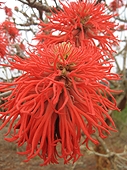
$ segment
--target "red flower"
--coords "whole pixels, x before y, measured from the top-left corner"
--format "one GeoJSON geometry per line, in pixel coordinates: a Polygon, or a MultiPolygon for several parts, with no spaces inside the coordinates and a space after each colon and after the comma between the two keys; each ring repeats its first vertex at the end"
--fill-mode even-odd
{"type": "Polygon", "coordinates": [[[122,24],[118,26],[117,31],[121,31],[126,30],[126,25],[124,24],[122,24]]]}
{"type": "Polygon", "coordinates": [[[3,28],[5,31],[5,33],[8,33],[10,37],[10,39],[14,40],[19,34],[19,32],[14,23],[10,21],[7,21],[7,20],[2,23],[3,28]]]}
{"type": "Polygon", "coordinates": [[[21,50],[25,51],[25,46],[22,41],[19,45],[19,46],[21,49],[21,50]]]}
{"type": "Polygon", "coordinates": [[[12,83],[1,83],[0,91],[12,90],[11,96],[5,98],[6,103],[0,106],[1,108],[5,109],[5,112],[0,112],[3,123],[0,128],[2,129],[6,124],[10,122],[10,126],[6,135],[10,134],[13,138],[7,138],[8,141],[16,141],[19,147],[26,144],[26,151],[19,154],[24,154],[28,156],[26,162],[37,155],[44,160],[43,165],[50,163],[58,163],[58,157],[63,158],[65,163],[67,163],[72,159],[74,163],[81,155],[80,148],[80,144],[86,143],[87,148],[89,139],[96,144],[99,142],[91,136],[97,131],[98,131],[100,137],[102,138],[106,137],[105,132],[110,133],[109,131],[114,130],[114,123],[108,112],[109,109],[113,110],[117,109],[116,102],[111,93],[113,90],[109,89],[108,80],[117,80],[118,78],[117,74],[109,73],[112,67],[111,62],[105,61],[102,55],[96,47],[90,48],[92,47],[77,48],[73,45],[65,43],[54,45],[40,49],[34,53],[30,52],[30,58],[22,59],[18,57],[12,57],[13,61],[10,61],[12,69],[13,68],[24,71],[24,74],[18,78],[12,83]],[[105,118],[108,118],[112,126],[108,126],[105,121],[105,118]],[[62,144],[60,152],[57,149],[58,143],[62,144]],[[84,132],[84,139],[82,142],[81,137],[84,132]],[[109,95],[113,102],[108,99],[109,95]]]}
{"type": "Polygon", "coordinates": [[[123,6],[123,1],[121,0],[113,0],[110,4],[110,6],[111,10],[115,12],[116,10],[122,6],[123,6]]]}
{"type": "Polygon", "coordinates": [[[72,2],[68,4],[68,6],[62,4],[62,9],[64,9],[59,11],[57,10],[56,9],[56,13],[52,13],[52,15],[49,19],[49,23],[46,24],[42,22],[40,32],[36,37],[40,42],[42,45],[42,40],[48,44],[55,43],[65,42],[69,40],[70,41],[75,42],[75,43],[77,47],[81,45],[82,46],[87,45],[91,42],[93,43],[91,44],[97,46],[97,41],[100,47],[104,51],[108,53],[112,53],[112,45],[117,43],[116,38],[113,34],[115,25],[114,22],[109,21],[112,17],[112,15],[109,15],[105,14],[105,8],[104,4],[100,4],[96,5],[93,3],[88,3],[86,0],[85,2],[81,1],[82,2],[72,2]]]}
{"type": "Polygon", "coordinates": [[[7,51],[8,41],[7,42],[7,37],[5,35],[2,25],[0,25],[0,58],[2,58],[6,55],[7,51]]]}
{"type": "Polygon", "coordinates": [[[0,24],[0,57],[2,57],[2,58],[6,55],[8,50],[6,49],[10,49],[11,45],[13,44],[15,40],[18,40],[19,36],[19,32],[17,28],[15,27],[14,23],[13,23],[9,21],[4,21],[4,22],[0,24]]]}
{"type": "Polygon", "coordinates": [[[0,37],[0,57],[2,58],[6,55],[7,49],[6,48],[8,44],[6,40],[3,39],[3,37],[0,37]]]}
{"type": "Polygon", "coordinates": [[[6,15],[10,17],[12,17],[12,9],[7,7],[7,6],[4,7],[6,15]]]}

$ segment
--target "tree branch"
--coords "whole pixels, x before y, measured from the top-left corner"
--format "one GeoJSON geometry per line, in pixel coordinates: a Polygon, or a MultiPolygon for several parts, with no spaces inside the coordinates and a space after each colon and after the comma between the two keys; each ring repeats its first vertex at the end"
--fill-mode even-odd
{"type": "MultiPolygon", "coordinates": [[[[51,13],[51,11],[56,13],[56,12],[55,8],[54,8],[50,6],[46,6],[38,2],[34,1],[34,3],[29,3],[28,1],[28,3],[22,0],[17,0],[21,2],[22,2],[22,3],[27,5],[31,7],[31,8],[35,8],[39,10],[40,11],[44,11],[48,13],[51,13]]],[[[60,7],[57,7],[58,10],[60,10],[60,7]]]]}
{"type": "Polygon", "coordinates": [[[6,97],[10,95],[12,92],[13,91],[9,91],[1,93],[0,94],[0,99],[2,97],[6,97]]]}

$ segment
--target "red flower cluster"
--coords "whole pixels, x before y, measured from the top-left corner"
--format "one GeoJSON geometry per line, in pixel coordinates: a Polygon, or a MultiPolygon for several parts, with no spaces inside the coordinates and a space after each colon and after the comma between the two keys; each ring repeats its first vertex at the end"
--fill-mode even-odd
{"type": "Polygon", "coordinates": [[[117,27],[117,31],[123,31],[127,30],[127,24],[122,24],[117,27]]]}
{"type": "Polygon", "coordinates": [[[3,27],[0,23],[0,58],[2,58],[6,55],[7,51],[7,47],[8,43],[7,38],[5,35],[3,28],[3,27]]]}
{"type": "Polygon", "coordinates": [[[110,6],[111,10],[115,12],[116,10],[122,6],[123,6],[123,0],[113,0],[110,4],[110,6]]]}
{"type": "Polygon", "coordinates": [[[12,17],[12,9],[7,7],[6,5],[4,9],[5,11],[5,12],[8,17],[12,17]]]}
{"type": "Polygon", "coordinates": [[[2,23],[3,29],[5,32],[6,33],[7,33],[9,37],[10,35],[10,39],[14,40],[19,34],[19,32],[14,23],[10,21],[7,20],[2,23]]]}
{"type": "Polygon", "coordinates": [[[56,13],[52,13],[52,17],[48,17],[49,21],[47,24],[43,22],[40,24],[41,26],[40,32],[36,37],[42,45],[42,39],[45,43],[49,44],[54,43],[59,43],[65,41],[75,42],[75,43],[77,47],[86,45],[86,46],[90,43],[92,43],[92,45],[96,46],[98,45],[101,49],[107,53],[112,53],[112,45],[117,43],[116,39],[113,34],[113,31],[115,26],[114,22],[111,22],[112,15],[106,15],[105,13],[105,9],[104,4],[100,4],[96,5],[93,3],[88,3],[82,1],[80,2],[72,2],[68,4],[68,6],[62,4],[62,9],[64,9],[60,11],[56,10],[56,13]]]}
{"type": "Polygon", "coordinates": [[[0,58],[2,58],[6,55],[7,49],[8,48],[6,48],[8,44],[7,37],[6,37],[4,32],[3,29],[2,25],[0,25],[0,58]]]}
{"type": "Polygon", "coordinates": [[[16,40],[18,43],[19,39],[18,41],[19,36],[19,32],[15,25],[13,25],[15,24],[11,22],[7,20],[5,21],[4,22],[0,24],[0,57],[3,58],[4,58],[7,53],[9,47],[9,49],[13,48],[11,47],[14,42],[15,44],[16,40]]]}
{"type": "Polygon", "coordinates": [[[38,49],[38,54],[30,53],[30,58],[22,60],[17,57],[13,57],[14,62],[11,62],[11,67],[14,68],[25,71],[23,75],[17,79],[12,83],[1,84],[0,91],[7,89],[12,90],[12,94],[4,100],[7,101],[0,107],[6,110],[2,115],[1,117],[4,121],[0,128],[3,128],[10,120],[10,125],[7,134],[11,133],[12,126],[14,129],[13,133],[11,134],[12,138],[6,140],[13,141],[17,141],[18,146],[22,146],[26,141],[26,151],[22,153],[27,155],[27,161],[37,155],[41,157],[44,161],[43,165],[50,163],[58,163],[57,157],[64,158],[65,163],[72,159],[74,162],[81,156],[80,149],[80,144],[85,142],[88,148],[88,141],[90,140],[96,144],[99,142],[90,136],[98,130],[99,136],[102,138],[106,137],[104,132],[109,133],[109,130],[114,130],[113,127],[108,126],[105,122],[105,118],[108,118],[114,127],[113,119],[107,113],[109,109],[116,110],[116,104],[115,100],[111,94],[112,90],[109,88],[107,80],[113,80],[118,79],[117,75],[110,73],[112,65],[109,61],[105,61],[100,52],[95,47],[91,48],[77,48],[73,45],[62,43],[57,45],[53,45],[48,48],[47,47],[42,50],[38,49]],[[57,150],[57,143],[61,143],[61,154],[57,150]],[[84,133],[84,141],[80,141],[81,139],[82,133],[84,133]],[[107,99],[109,95],[112,99],[113,103],[107,99]]]}
{"type": "MultiPolygon", "coordinates": [[[[6,135],[10,134],[12,138],[5,138],[9,141],[16,141],[19,147],[25,144],[26,146],[26,150],[19,154],[25,154],[27,157],[26,162],[37,155],[44,160],[42,165],[46,165],[50,163],[59,163],[58,158],[64,158],[64,163],[68,163],[71,159],[74,162],[81,156],[80,145],[85,143],[88,148],[88,142],[91,141],[96,144],[99,142],[91,136],[97,131],[101,138],[105,138],[107,133],[108,135],[111,130],[115,131],[115,125],[108,113],[109,110],[118,110],[115,100],[111,93],[116,91],[110,89],[110,85],[108,82],[111,80],[118,80],[119,78],[117,74],[111,73],[112,63],[111,59],[112,45],[118,41],[113,34],[114,23],[109,21],[112,16],[104,14],[104,6],[92,4],[87,1],[83,2],[74,2],[67,5],[63,5],[63,11],[58,11],[49,18],[50,23],[46,24],[42,23],[44,27],[40,33],[36,38],[40,41],[36,48],[33,52],[29,52],[29,58],[24,58],[22,59],[17,56],[13,57],[9,61],[11,69],[23,70],[23,75],[18,78],[12,83],[0,83],[0,90],[2,92],[8,90],[12,91],[11,95],[3,99],[6,102],[0,106],[6,112],[0,112],[3,122],[0,128],[1,129],[7,124],[9,123],[9,128],[6,135]],[[105,121],[106,117],[111,123],[109,127],[105,121]],[[53,35],[56,31],[59,35],[53,35]],[[98,48],[95,40],[98,40],[98,48]],[[57,148],[60,143],[60,150],[57,148]],[[82,141],[82,133],[84,138],[82,141]]],[[[16,35],[15,30],[13,35],[16,35]]]]}
{"type": "Polygon", "coordinates": [[[0,57],[2,58],[6,55],[7,49],[6,50],[7,45],[7,41],[4,39],[3,38],[1,35],[0,40],[0,57]]]}

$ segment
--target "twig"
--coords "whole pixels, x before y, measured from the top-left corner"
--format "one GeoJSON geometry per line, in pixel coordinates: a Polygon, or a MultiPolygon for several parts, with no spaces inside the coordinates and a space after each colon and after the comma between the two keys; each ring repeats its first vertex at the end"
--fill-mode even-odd
{"type": "Polygon", "coordinates": [[[110,153],[110,152],[104,140],[101,138],[96,134],[94,134],[94,135],[101,144],[105,150],[106,153],[110,153]]]}
{"type": "Polygon", "coordinates": [[[1,93],[0,94],[0,98],[9,96],[12,92],[13,91],[9,91],[1,93]]]}
{"type": "MultiPolygon", "coordinates": [[[[49,6],[46,6],[40,3],[36,2],[32,3],[28,3],[22,0],[17,0],[21,2],[22,2],[22,3],[27,5],[31,7],[31,8],[35,8],[39,10],[40,11],[44,11],[48,13],[51,13],[51,11],[56,13],[56,11],[53,7],[49,6]]],[[[60,6],[59,8],[56,9],[59,10],[60,10],[60,6]]]]}

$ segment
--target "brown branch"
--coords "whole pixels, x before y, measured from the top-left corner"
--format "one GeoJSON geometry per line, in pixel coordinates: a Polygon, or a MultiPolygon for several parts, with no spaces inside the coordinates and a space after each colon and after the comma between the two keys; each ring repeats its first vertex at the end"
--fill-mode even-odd
{"type": "MultiPolygon", "coordinates": [[[[39,10],[40,11],[44,11],[48,13],[51,13],[51,11],[56,13],[56,12],[55,8],[54,8],[50,6],[46,6],[38,2],[33,1],[35,2],[33,3],[29,3],[28,1],[28,3],[22,0],[17,0],[21,2],[22,2],[22,3],[27,5],[31,7],[31,8],[35,8],[39,10]]],[[[59,7],[56,8],[59,10],[61,10],[61,8],[59,7]]]]}
{"type": "Polygon", "coordinates": [[[108,154],[109,154],[110,151],[109,150],[105,142],[102,138],[97,135],[99,134],[94,134],[94,135],[101,144],[103,147],[107,155],[108,154]]]}
{"type": "Polygon", "coordinates": [[[120,73],[121,73],[121,71],[120,67],[116,58],[114,56],[115,63],[117,67],[117,72],[120,73]]]}
{"type": "Polygon", "coordinates": [[[126,19],[122,19],[118,17],[115,18],[115,19],[120,21],[123,22],[127,23],[127,20],[126,19]]]}
{"type": "Polygon", "coordinates": [[[29,4],[33,4],[37,1],[35,0],[32,2],[29,1],[31,0],[27,0],[29,4]]]}
{"type": "Polygon", "coordinates": [[[12,92],[13,91],[9,91],[1,93],[0,94],[0,99],[2,97],[6,97],[10,95],[12,92]]]}
{"type": "Polygon", "coordinates": [[[94,4],[96,5],[102,2],[103,1],[105,2],[105,0],[97,0],[98,1],[94,4]]]}
{"type": "Polygon", "coordinates": [[[104,154],[96,152],[93,150],[90,151],[90,152],[98,156],[105,157],[109,158],[108,157],[118,156],[119,158],[124,160],[127,161],[127,159],[121,156],[127,155],[127,152],[124,152],[124,151],[120,153],[112,152],[110,150],[108,154],[104,154]]]}
{"type": "Polygon", "coordinates": [[[38,25],[40,23],[27,23],[21,24],[22,23],[16,25],[19,26],[24,26],[25,27],[33,25],[38,25]]]}

